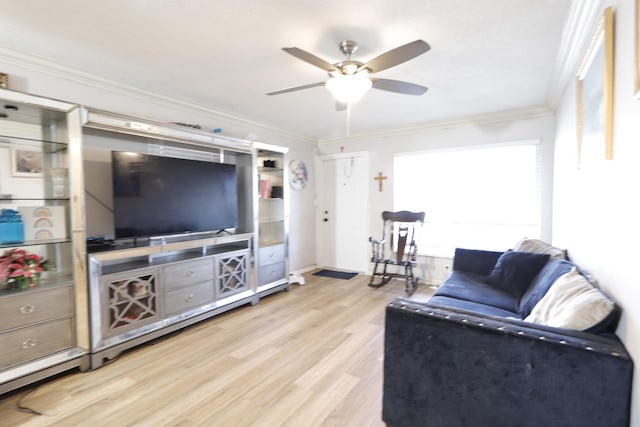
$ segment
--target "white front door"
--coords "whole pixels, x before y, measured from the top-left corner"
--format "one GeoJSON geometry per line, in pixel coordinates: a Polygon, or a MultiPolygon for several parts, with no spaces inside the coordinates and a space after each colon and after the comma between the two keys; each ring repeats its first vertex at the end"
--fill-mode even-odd
{"type": "Polygon", "coordinates": [[[366,153],[350,153],[338,155],[320,157],[320,176],[318,189],[317,240],[318,265],[322,267],[361,272],[366,272],[369,264],[368,246],[369,228],[368,224],[369,198],[368,192],[369,186],[369,170],[368,157],[366,153]]]}

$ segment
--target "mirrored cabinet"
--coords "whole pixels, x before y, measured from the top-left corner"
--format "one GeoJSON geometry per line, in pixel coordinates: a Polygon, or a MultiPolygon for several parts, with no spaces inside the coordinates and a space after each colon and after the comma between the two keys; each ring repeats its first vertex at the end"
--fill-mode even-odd
{"type": "Polygon", "coordinates": [[[261,297],[288,288],[288,240],[289,194],[287,148],[228,137],[174,124],[126,116],[0,88],[0,395],[70,369],[97,369],[107,360],[127,349],[240,306],[258,303],[261,297]]]}
{"type": "Polygon", "coordinates": [[[75,165],[81,165],[79,106],[7,90],[0,91],[0,393],[13,389],[61,371],[83,365],[82,358],[88,346],[85,254],[82,215],[83,194],[81,172],[75,165]]]}
{"type": "Polygon", "coordinates": [[[257,291],[263,294],[279,290],[288,285],[288,216],[289,196],[287,173],[287,148],[259,143],[255,143],[257,168],[258,227],[256,261],[257,291]]]}

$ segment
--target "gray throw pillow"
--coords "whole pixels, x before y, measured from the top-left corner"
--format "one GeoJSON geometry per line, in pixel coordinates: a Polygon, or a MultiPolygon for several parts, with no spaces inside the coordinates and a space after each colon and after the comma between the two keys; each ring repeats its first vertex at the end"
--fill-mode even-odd
{"type": "Polygon", "coordinates": [[[551,258],[560,259],[568,259],[567,253],[567,249],[562,249],[551,245],[539,239],[535,239],[523,238],[514,246],[513,250],[516,251],[536,253],[545,254],[549,254],[551,258]]]}
{"type": "Polygon", "coordinates": [[[586,330],[603,321],[615,308],[614,302],[607,298],[603,293],[588,282],[574,267],[570,272],[563,275],[555,281],[547,293],[535,306],[529,316],[524,319],[526,321],[554,327],[578,330],[586,330]]]}

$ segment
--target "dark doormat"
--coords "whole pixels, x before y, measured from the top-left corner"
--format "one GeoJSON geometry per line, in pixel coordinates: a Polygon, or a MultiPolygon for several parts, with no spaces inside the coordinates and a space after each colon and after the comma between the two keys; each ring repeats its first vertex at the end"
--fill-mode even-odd
{"type": "Polygon", "coordinates": [[[318,271],[312,274],[314,275],[333,278],[339,279],[348,280],[352,278],[358,274],[359,273],[345,272],[337,271],[325,269],[318,271]]]}

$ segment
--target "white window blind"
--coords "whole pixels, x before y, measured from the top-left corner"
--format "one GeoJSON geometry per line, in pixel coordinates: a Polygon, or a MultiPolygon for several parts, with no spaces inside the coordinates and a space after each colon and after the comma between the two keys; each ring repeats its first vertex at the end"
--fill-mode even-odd
{"type": "Polygon", "coordinates": [[[456,247],[496,250],[507,250],[523,237],[540,238],[541,162],[537,141],[496,146],[465,148],[453,150],[436,150],[427,152],[396,155],[394,159],[394,210],[425,211],[425,224],[418,239],[418,248],[420,254],[451,256],[456,247]]]}

